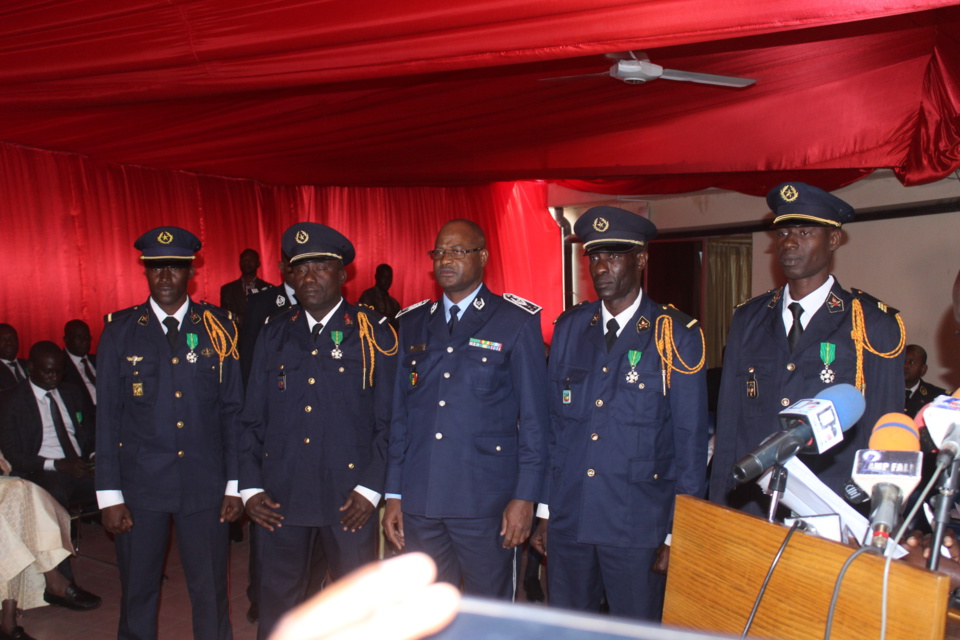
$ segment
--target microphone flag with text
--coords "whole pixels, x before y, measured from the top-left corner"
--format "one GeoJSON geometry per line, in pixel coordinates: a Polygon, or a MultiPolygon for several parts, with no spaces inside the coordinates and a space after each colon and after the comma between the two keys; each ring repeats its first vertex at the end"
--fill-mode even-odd
{"type": "Polygon", "coordinates": [[[858,450],[853,465],[852,478],[861,489],[871,496],[870,528],[871,532],[869,544],[880,549],[885,549],[891,533],[898,524],[903,501],[918,485],[922,476],[922,459],[918,429],[913,419],[901,413],[890,413],[881,417],[874,427],[867,449],[858,450]]]}
{"type": "Polygon", "coordinates": [[[775,464],[783,463],[799,453],[822,453],[843,441],[843,433],[851,428],[862,416],[865,408],[865,401],[861,392],[853,385],[842,383],[825,388],[812,399],[800,400],[778,413],[781,430],[768,437],[755,449],[740,459],[733,467],[733,475],[737,482],[742,483],[758,477],[775,464]]]}

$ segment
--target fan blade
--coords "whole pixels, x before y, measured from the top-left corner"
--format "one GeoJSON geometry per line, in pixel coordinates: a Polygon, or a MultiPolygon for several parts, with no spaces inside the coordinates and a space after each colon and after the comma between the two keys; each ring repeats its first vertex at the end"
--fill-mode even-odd
{"type": "Polygon", "coordinates": [[[592,77],[609,76],[609,71],[604,71],[606,72],[591,74],[585,74],[569,76],[556,77],[546,78],[541,78],[537,80],[541,81],[551,81],[566,80],[571,79],[592,77]]]}
{"type": "Polygon", "coordinates": [[[664,69],[660,78],[677,81],[684,81],[705,84],[738,88],[746,87],[755,83],[756,79],[751,79],[717,75],[683,71],[668,69],[664,69]]]}

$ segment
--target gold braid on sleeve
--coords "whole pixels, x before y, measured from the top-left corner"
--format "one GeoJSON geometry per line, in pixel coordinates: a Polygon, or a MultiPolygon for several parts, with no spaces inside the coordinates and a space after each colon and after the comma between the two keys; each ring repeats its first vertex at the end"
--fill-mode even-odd
{"type": "Polygon", "coordinates": [[[657,317],[655,338],[657,348],[666,376],[665,387],[670,388],[671,372],[675,371],[682,374],[694,374],[701,370],[705,362],[705,341],[702,329],[698,327],[701,340],[701,357],[698,363],[692,367],[685,362],[680,354],[674,339],[673,328],[673,318],[665,314],[657,317]],[[675,357],[683,368],[677,368],[673,363],[675,357]]]}
{"type": "Polygon", "coordinates": [[[364,371],[362,388],[366,390],[368,382],[371,388],[374,383],[374,374],[376,351],[386,356],[392,356],[397,353],[399,344],[397,332],[388,322],[387,326],[394,337],[395,344],[389,350],[385,350],[377,343],[373,326],[366,313],[362,312],[357,312],[358,323],[364,371]]]}
{"type": "Polygon", "coordinates": [[[899,313],[894,315],[899,328],[900,338],[896,347],[888,352],[879,352],[871,344],[867,335],[861,300],[854,298],[852,305],[852,326],[851,337],[855,345],[856,357],[856,372],[855,385],[861,392],[865,392],[865,379],[863,363],[863,349],[879,357],[889,359],[899,356],[903,351],[906,340],[906,332],[899,313]]]}
{"type": "Polygon", "coordinates": [[[228,357],[239,359],[239,354],[237,350],[238,337],[238,333],[236,325],[233,321],[230,321],[233,331],[233,336],[215,315],[208,310],[205,310],[203,316],[204,325],[210,339],[213,347],[219,357],[219,367],[220,383],[222,380],[223,360],[228,357]]]}

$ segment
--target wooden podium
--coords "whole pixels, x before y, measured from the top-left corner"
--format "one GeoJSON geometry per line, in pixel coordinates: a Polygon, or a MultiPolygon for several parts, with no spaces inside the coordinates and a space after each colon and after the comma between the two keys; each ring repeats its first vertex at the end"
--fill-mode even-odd
{"type": "MultiPolygon", "coordinates": [[[[663,618],[664,625],[737,635],[741,634],[765,576],[788,529],[742,513],[688,496],[677,497],[663,618]]],[[[783,640],[823,639],[833,587],[841,567],[853,552],[849,547],[799,532],[792,535],[770,581],[747,637],[783,640]]],[[[890,569],[886,639],[891,640],[942,640],[945,632],[949,577],[895,561],[890,569]]],[[[836,640],[857,640],[880,637],[881,595],[884,558],[866,553],[856,559],[843,580],[830,637],[836,640]]]]}

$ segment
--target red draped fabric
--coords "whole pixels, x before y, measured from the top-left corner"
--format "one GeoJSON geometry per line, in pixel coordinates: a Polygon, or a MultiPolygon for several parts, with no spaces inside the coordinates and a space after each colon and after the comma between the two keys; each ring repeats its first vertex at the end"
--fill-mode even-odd
{"type": "Polygon", "coordinates": [[[218,303],[220,285],[239,276],[238,255],[247,246],[261,252],[264,279],[277,283],[280,235],[292,223],[307,219],[336,227],[355,243],[358,258],[349,267],[345,296],[354,302],[372,284],[376,265],[390,262],[396,272],[391,292],[404,306],[438,294],[427,252],[432,248],[437,231],[446,220],[462,217],[476,221],[486,230],[491,257],[486,270],[486,283],[496,292],[510,291],[542,305],[546,333],[561,309],[560,231],[546,207],[546,186],[539,182],[498,183],[465,187],[358,188],[269,186],[250,181],[100,163],[78,156],[0,144],[0,191],[3,195],[4,284],[0,304],[0,321],[11,323],[20,333],[21,357],[38,339],[60,341],[64,322],[75,317],[86,321],[98,337],[103,314],[144,301],[149,293],[133,242],[141,233],[160,225],[178,225],[195,232],[203,243],[190,295],[218,303]]]}

